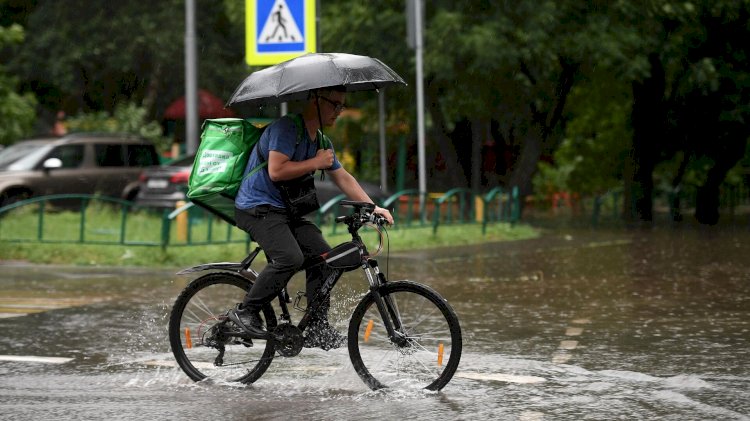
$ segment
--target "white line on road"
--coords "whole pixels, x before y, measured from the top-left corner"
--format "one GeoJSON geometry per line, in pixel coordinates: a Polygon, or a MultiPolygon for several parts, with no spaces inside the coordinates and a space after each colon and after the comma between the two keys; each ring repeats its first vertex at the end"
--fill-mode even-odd
{"type": "Polygon", "coordinates": [[[61,364],[66,363],[73,360],[73,358],[61,357],[54,357],[32,356],[0,355],[0,361],[23,362],[40,363],[57,364],[61,364]]]}
{"type": "Polygon", "coordinates": [[[584,329],[579,327],[567,327],[566,330],[565,335],[568,336],[579,336],[583,333],[584,329]]]}
{"type": "Polygon", "coordinates": [[[564,340],[560,342],[559,348],[561,349],[568,350],[572,350],[576,349],[578,345],[578,341],[572,340],[564,340]]]}
{"type": "Polygon", "coordinates": [[[547,380],[544,378],[535,376],[515,375],[499,373],[489,373],[467,372],[459,372],[454,376],[461,378],[476,380],[486,380],[499,381],[513,383],[531,384],[536,383],[541,383],[547,380]]]}

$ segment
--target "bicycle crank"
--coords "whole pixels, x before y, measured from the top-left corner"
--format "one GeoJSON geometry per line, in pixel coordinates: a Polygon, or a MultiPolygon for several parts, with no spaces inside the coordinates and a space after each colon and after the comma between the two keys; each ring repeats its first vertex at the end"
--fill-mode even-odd
{"type": "Polygon", "coordinates": [[[274,328],[271,335],[273,339],[276,351],[282,356],[287,357],[292,357],[297,355],[302,351],[304,339],[303,341],[302,331],[298,328],[289,323],[283,323],[274,328]]]}

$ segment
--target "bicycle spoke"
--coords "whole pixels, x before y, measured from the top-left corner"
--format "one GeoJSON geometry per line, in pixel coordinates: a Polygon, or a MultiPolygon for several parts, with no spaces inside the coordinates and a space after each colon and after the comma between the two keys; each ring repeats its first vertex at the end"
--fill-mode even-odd
{"type": "Polygon", "coordinates": [[[382,387],[422,387],[439,390],[451,379],[460,358],[460,329],[455,315],[442,298],[434,292],[420,285],[408,282],[391,283],[383,291],[383,299],[388,309],[388,318],[393,325],[399,327],[394,338],[389,337],[385,324],[371,294],[355,310],[350,327],[350,355],[356,370],[366,383],[375,389],[382,387]]]}
{"type": "MultiPolygon", "coordinates": [[[[249,281],[237,275],[222,273],[212,273],[194,280],[177,299],[170,319],[169,334],[173,352],[181,368],[194,380],[209,378],[220,381],[234,381],[251,382],[258,378],[267,368],[274,356],[274,346],[265,340],[250,340],[236,337],[236,328],[226,320],[225,313],[243,298],[249,281]],[[193,337],[188,341],[188,335],[193,337]]],[[[269,313],[265,316],[273,315],[269,305],[269,313]]],[[[275,318],[270,325],[275,327],[275,318]]]]}

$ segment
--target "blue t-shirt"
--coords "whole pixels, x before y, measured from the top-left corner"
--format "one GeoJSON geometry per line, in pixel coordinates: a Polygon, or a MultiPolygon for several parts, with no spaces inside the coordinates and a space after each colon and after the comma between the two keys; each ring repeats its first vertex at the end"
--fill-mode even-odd
{"type": "MultiPolygon", "coordinates": [[[[318,148],[317,142],[310,139],[307,130],[302,130],[302,138],[298,141],[300,131],[294,119],[288,116],[284,116],[270,124],[261,136],[250,157],[244,172],[245,175],[264,161],[268,162],[269,150],[277,151],[289,157],[294,161],[303,161],[315,156],[318,148]],[[258,153],[262,154],[263,161],[259,159],[258,153]]],[[[269,205],[281,208],[285,208],[280,193],[271,180],[266,166],[252,175],[244,179],[235,199],[235,207],[242,209],[249,209],[261,205],[269,205]]],[[[341,167],[334,150],[334,161],[329,170],[335,170],[341,167]]],[[[329,146],[333,150],[333,145],[329,146]]]]}

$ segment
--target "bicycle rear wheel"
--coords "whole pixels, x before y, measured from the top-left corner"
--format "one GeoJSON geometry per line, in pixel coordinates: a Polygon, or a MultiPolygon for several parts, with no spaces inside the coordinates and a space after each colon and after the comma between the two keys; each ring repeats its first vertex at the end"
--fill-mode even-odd
{"type": "MultiPolygon", "coordinates": [[[[272,341],[256,339],[249,340],[230,335],[240,330],[226,317],[227,312],[243,299],[251,285],[250,281],[240,275],[219,272],[206,274],[192,281],[178,297],[173,307],[168,328],[171,348],[178,364],[189,377],[196,381],[207,379],[223,382],[233,382],[252,383],[264,373],[272,361],[275,350],[272,341]]],[[[271,304],[264,306],[262,314],[268,330],[276,326],[276,319],[271,304]]]]}
{"type": "Polygon", "coordinates": [[[411,282],[391,282],[378,290],[387,308],[389,316],[397,332],[395,340],[389,337],[372,293],[368,293],[358,305],[351,318],[348,334],[348,345],[351,361],[360,378],[373,390],[388,387],[411,388],[425,388],[429,390],[440,390],[449,382],[458,367],[462,348],[462,337],[458,318],[450,306],[437,292],[426,286],[411,282]]]}

